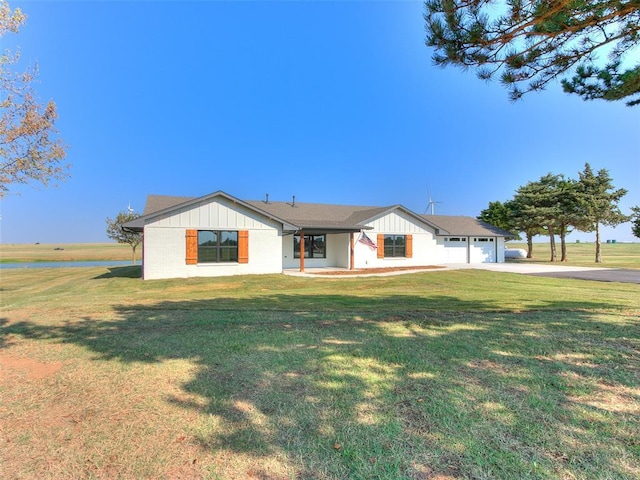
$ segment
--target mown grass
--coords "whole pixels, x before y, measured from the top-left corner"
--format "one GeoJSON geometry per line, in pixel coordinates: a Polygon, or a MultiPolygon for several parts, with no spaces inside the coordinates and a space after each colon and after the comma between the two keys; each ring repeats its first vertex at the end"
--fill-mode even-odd
{"type": "MultiPolygon", "coordinates": [[[[612,268],[621,268],[640,269],[640,243],[602,243],[602,263],[595,264],[595,243],[567,243],[567,262],[562,262],[563,265],[578,266],[586,266],[612,268]]],[[[553,264],[549,262],[550,256],[550,247],[548,243],[535,243],[533,249],[534,259],[526,259],[508,260],[513,262],[534,263],[540,263],[553,264]]],[[[508,242],[508,248],[521,248],[526,250],[527,246],[522,243],[508,242]]],[[[557,251],[558,259],[560,259],[560,245],[558,241],[557,246],[557,251]]]]}
{"type": "MultiPolygon", "coordinates": [[[[109,243],[87,243],[83,244],[0,244],[0,263],[9,262],[39,262],[62,261],[123,260],[130,260],[132,256],[131,246],[125,244],[109,243]]],[[[640,269],[640,243],[630,243],[602,244],[603,264],[595,264],[595,244],[583,243],[567,243],[568,259],[567,265],[582,266],[597,266],[615,268],[627,268],[640,269]]],[[[547,263],[550,256],[549,247],[547,243],[535,243],[534,248],[534,260],[517,260],[522,261],[540,263],[547,263]]],[[[525,244],[513,242],[509,242],[509,248],[526,248],[525,244]]],[[[140,246],[136,256],[140,260],[140,246]]],[[[558,255],[560,252],[558,243],[558,255]]]]}
{"type": "Polygon", "coordinates": [[[0,470],[6,478],[310,478],[314,479],[535,478],[638,478],[640,472],[640,338],[638,285],[533,277],[482,271],[438,271],[393,277],[331,279],[264,276],[155,281],[139,281],[139,267],[15,270],[2,272],[2,351],[0,355],[0,422],[3,428],[0,470]]]}
{"type": "MultiPolygon", "coordinates": [[[[0,244],[0,263],[32,262],[105,261],[132,260],[132,249],[128,244],[106,243],[78,243],[76,244],[0,244]]],[[[137,252],[136,258],[140,259],[140,252],[137,252]]]]}

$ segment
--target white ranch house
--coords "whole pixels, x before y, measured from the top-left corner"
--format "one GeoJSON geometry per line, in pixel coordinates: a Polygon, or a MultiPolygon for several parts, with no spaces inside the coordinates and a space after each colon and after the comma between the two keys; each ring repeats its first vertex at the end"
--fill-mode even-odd
{"type": "Polygon", "coordinates": [[[504,262],[505,239],[513,234],[470,217],[431,215],[420,215],[400,205],[377,207],[300,203],[292,202],[244,201],[220,191],[197,198],[149,195],[143,216],[124,225],[125,230],[143,232],[143,279],[153,279],[279,273],[286,269],[298,269],[326,267],[353,269],[430,266],[451,263],[504,262]]]}

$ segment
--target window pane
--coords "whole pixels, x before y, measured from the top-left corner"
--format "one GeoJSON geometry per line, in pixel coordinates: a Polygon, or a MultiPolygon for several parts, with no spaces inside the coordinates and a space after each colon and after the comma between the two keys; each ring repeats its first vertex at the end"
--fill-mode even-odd
{"type": "MultiPolygon", "coordinates": [[[[326,258],[326,235],[304,235],[304,254],[305,258],[326,258]]],[[[294,258],[300,258],[300,235],[295,235],[293,240],[294,244],[294,258]]]]}
{"type": "Polygon", "coordinates": [[[384,257],[405,257],[406,247],[406,236],[402,235],[384,235],[384,257]]]}
{"type": "Polygon", "coordinates": [[[384,238],[384,256],[387,257],[393,257],[395,256],[394,251],[394,246],[395,236],[391,235],[385,235],[384,238]]]}
{"type": "Polygon", "coordinates": [[[218,237],[217,232],[211,231],[198,231],[198,246],[213,246],[217,245],[217,239],[218,237]]]}
{"type": "Polygon", "coordinates": [[[309,243],[312,247],[312,251],[310,256],[314,258],[326,258],[326,250],[325,235],[318,235],[312,237],[312,241],[309,243]]]}
{"type": "Polygon", "coordinates": [[[198,231],[198,263],[238,262],[238,231],[198,231]]]}
{"type": "Polygon", "coordinates": [[[209,263],[218,261],[217,256],[217,248],[205,247],[200,247],[198,250],[198,263],[209,263]]]}
{"type": "Polygon", "coordinates": [[[221,247],[220,252],[220,262],[236,262],[238,259],[238,251],[237,247],[221,247]]]}
{"type": "Polygon", "coordinates": [[[305,236],[304,239],[305,244],[304,247],[304,253],[306,258],[311,258],[312,246],[312,237],[310,236],[305,236]]]}
{"type": "Polygon", "coordinates": [[[238,232],[232,231],[223,231],[219,233],[221,238],[220,245],[223,246],[238,246],[238,232]]]}

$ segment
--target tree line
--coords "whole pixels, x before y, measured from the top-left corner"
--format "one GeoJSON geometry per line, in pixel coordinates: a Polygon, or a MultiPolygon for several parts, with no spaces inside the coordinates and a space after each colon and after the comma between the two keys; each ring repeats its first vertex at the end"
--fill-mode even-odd
{"type": "Polygon", "coordinates": [[[533,237],[537,235],[545,235],[549,237],[551,261],[567,261],[566,236],[572,231],[595,232],[595,263],[602,263],[600,232],[600,225],[614,226],[632,219],[634,236],[640,236],[640,207],[632,207],[632,215],[623,214],[618,205],[620,201],[628,192],[624,188],[616,189],[613,185],[613,181],[607,169],[602,169],[595,173],[587,162],[583,171],[579,172],[577,179],[568,178],[564,175],[549,173],[535,181],[531,181],[517,189],[512,199],[504,202],[490,202],[488,208],[484,209],[477,218],[516,234],[523,233],[527,241],[527,258],[533,258],[533,237]],[[556,237],[560,238],[560,257],[558,259],[556,237]]]}

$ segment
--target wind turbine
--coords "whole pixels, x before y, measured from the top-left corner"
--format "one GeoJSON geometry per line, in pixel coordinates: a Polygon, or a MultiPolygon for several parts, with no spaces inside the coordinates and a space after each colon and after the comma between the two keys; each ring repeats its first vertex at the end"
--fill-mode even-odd
{"type": "Polygon", "coordinates": [[[426,208],[425,213],[429,210],[430,210],[430,214],[433,215],[435,214],[435,204],[441,203],[443,202],[433,200],[430,194],[429,188],[427,184],[428,201],[427,210],[426,208]]]}

